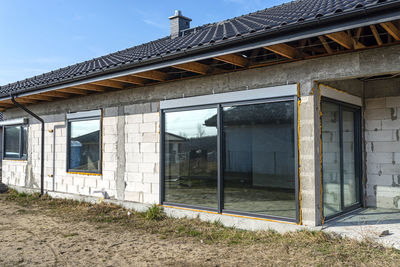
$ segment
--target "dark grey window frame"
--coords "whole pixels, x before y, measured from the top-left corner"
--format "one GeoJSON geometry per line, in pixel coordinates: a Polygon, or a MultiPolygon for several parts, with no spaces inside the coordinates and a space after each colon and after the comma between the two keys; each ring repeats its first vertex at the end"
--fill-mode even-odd
{"type": "Polygon", "coordinates": [[[214,212],[220,214],[229,214],[282,221],[286,221],[296,223],[300,223],[300,213],[299,192],[300,188],[299,179],[298,143],[298,96],[284,96],[282,97],[278,97],[264,98],[252,100],[237,101],[187,106],[180,108],[164,108],[161,105],[160,128],[161,132],[160,141],[160,200],[159,200],[162,205],[180,207],[214,212]],[[223,178],[223,133],[222,124],[223,120],[222,115],[222,108],[228,106],[239,106],[255,104],[260,104],[282,102],[288,102],[293,101],[294,119],[294,142],[295,166],[293,166],[295,170],[295,192],[296,214],[296,218],[291,218],[274,216],[227,210],[223,208],[224,199],[223,198],[224,187],[223,178]],[[218,127],[217,144],[218,184],[218,208],[215,209],[169,202],[165,201],[165,118],[165,114],[171,112],[197,110],[208,108],[217,108],[218,127]]]}
{"type": "MultiPolygon", "coordinates": [[[[351,104],[326,97],[323,96],[320,103],[325,102],[337,104],[339,108],[339,121],[340,143],[340,179],[341,211],[337,213],[327,216],[325,216],[324,209],[324,203],[322,203],[323,215],[325,221],[330,220],[339,216],[345,214],[354,210],[361,207],[364,200],[362,182],[363,165],[362,164],[363,160],[362,145],[362,125],[361,121],[362,107],[351,104]],[[355,135],[354,139],[355,149],[354,153],[355,159],[355,174],[358,178],[358,182],[357,199],[358,203],[352,205],[347,207],[344,204],[344,180],[343,157],[343,121],[342,116],[343,110],[351,111],[354,112],[354,129],[355,135]]],[[[320,122],[322,127],[322,116],[320,122]]],[[[321,174],[324,172],[321,168],[321,174]]],[[[321,144],[322,142],[322,134],[321,136],[321,144]]],[[[320,153],[324,153],[322,149],[320,153]]],[[[321,200],[323,201],[323,197],[321,200]]],[[[322,179],[323,182],[323,176],[322,179]]]]}
{"type": "Polygon", "coordinates": [[[67,114],[67,123],[66,121],[67,129],[67,138],[66,151],[67,155],[66,162],[66,169],[67,173],[74,173],[91,174],[95,174],[102,175],[102,167],[103,157],[102,144],[103,122],[102,110],[94,110],[96,111],[91,111],[75,113],[67,114]],[[70,123],[80,121],[91,121],[93,120],[99,120],[100,127],[99,136],[99,151],[100,167],[98,171],[78,170],[70,168],[70,152],[71,130],[70,123]]]}
{"type": "Polygon", "coordinates": [[[3,128],[3,134],[2,138],[3,146],[3,159],[6,160],[27,160],[27,154],[24,155],[23,152],[23,146],[25,145],[27,151],[28,137],[28,124],[9,124],[11,125],[6,125],[2,126],[3,128]],[[20,127],[19,132],[19,157],[17,158],[8,157],[6,156],[5,143],[6,142],[5,131],[7,127],[17,127],[15,126],[20,127]],[[27,134],[26,139],[23,139],[23,128],[26,127],[27,129],[27,134]]]}

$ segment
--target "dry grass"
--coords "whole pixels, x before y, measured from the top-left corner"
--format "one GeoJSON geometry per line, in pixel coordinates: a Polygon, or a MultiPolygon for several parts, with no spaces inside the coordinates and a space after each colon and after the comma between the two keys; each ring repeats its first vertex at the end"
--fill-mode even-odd
{"type": "MultiPolygon", "coordinates": [[[[5,194],[0,196],[0,201],[8,201],[16,203],[21,207],[20,213],[33,212],[39,212],[51,216],[62,217],[73,222],[87,221],[95,225],[98,229],[110,228],[114,231],[138,231],[153,235],[158,239],[179,240],[186,239],[214,246],[242,246],[246,248],[254,246],[262,246],[267,252],[271,264],[285,262],[297,265],[344,265],[368,265],[395,266],[400,260],[400,251],[390,249],[369,241],[359,242],[338,236],[317,231],[301,231],[282,235],[272,231],[261,231],[253,232],[224,227],[218,222],[213,223],[205,222],[195,219],[176,219],[165,216],[160,208],[155,206],[144,213],[129,211],[118,206],[107,204],[91,204],[68,200],[53,199],[48,196],[39,198],[38,194],[29,195],[24,193],[20,194],[12,190],[5,194]]],[[[66,238],[76,234],[71,232],[66,238]]]]}

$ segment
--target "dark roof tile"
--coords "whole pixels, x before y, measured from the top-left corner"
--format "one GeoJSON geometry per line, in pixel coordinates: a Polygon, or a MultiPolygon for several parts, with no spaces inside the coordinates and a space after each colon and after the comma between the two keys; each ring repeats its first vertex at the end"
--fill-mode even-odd
{"type": "Polygon", "coordinates": [[[105,70],[116,70],[120,66],[135,67],[143,63],[147,60],[163,56],[169,54],[177,54],[201,46],[205,46],[225,40],[233,41],[241,36],[250,36],[252,34],[288,25],[334,15],[340,13],[344,14],[355,9],[362,9],[366,7],[372,7],[382,2],[398,2],[398,0],[298,0],[231,19],[222,21],[217,23],[204,25],[190,30],[182,36],[172,39],[169,36],[130,48],[54,71],[38,76],[11,84],[5,85],[0,87],[0,96],[5,96],[11,93],[20,93],[43,88],[49,87],[57,83],[67,83],[90,74],[94,75],[97,73],[101,74],[105,70]]]}

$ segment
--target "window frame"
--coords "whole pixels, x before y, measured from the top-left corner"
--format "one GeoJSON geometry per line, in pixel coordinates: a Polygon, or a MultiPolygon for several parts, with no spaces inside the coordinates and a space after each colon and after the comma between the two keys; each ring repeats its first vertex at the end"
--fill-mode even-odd
{"type": "MultiPolygon", "coordinates": [[[[340,188],[341,204],[340,202],[341,209],[340,211],[330,215],[325,216],[324,203],[324,195],[321,199],[322,215],[325,222],[330,220],[359,208],[362,207],[364,200],[364,194],[362,178],[363,170],[362,136],[362,107],[349,103],[338,100],[329,97],[321,96],[321,105],[323,102],[335,104],[339,107],[339,122],[340,144],[340,188]],[[355,163],[355,171],[356,179],[358,175],[358,189],[356,193],[357,200],[358,202],[348,206],[345,206],[344,201],[344,188],[343,147],[343,121],[342,117],[343,111],[350,111],[354,113],[354,143],[355,147],[354,151],[355,163]]],[[[321,166],[322,183],[321,186],[325,185],[324,184],[323,175],[323,170],[321,166]]],[[[320,120],[321,130],[322,128],[322,115],[320,120]]],[[[320,153],[323,155],[322,144],[320,153]]],[[[323,142],[321,133],[321,144],[323,142]]]]}
{"type": "Polygon", "coordinates": [[[197,105],[178,107],[161,106],[160,113],[160,200],[161,205],[172,206],[212,212],[218,214],[228,214],[274,220],[291,222],[301,224],[300,211],[301,213],[300,202],[300,190],[299,167],[299,154],[298,131],[298,95],[292,95],[288,96],[258,98],[252,100],[248,99],[229,101],[222,101],[218,103],[212,102],[208,104],[204,103],[197,105]],[[293,127],[294,131],[294,157],[295,189],[296,218],[281,217],[277,216],[228,210],[223,208],[224,199],[224,188],[223,165],[224,161],[223,152],[223,107],[230,106],[238,106],[270,103],[283,102],[293,101],[294,118],[293,119],[294,123],[293,127]],[[165,201],[165,114],[172,112],[197,110],[217,107],[217,161],[218,169],[217,180],[218,208],[215,209],[177,203],[173,203],[165,201]]]}
{"type": "Polygon", "coordinates": [[[103,156],[102,145],[103,141],[102,137],[103,131],[103,114],[102,110],[95,110],[97,111],[80,112],[67,114],[67,118],[66,122],[67,128],[66,156],[66,172],[72,174],[95,175],[102,175],[103,167],[103,156]],[[99,147],[98,145],[99,151],[99,171],[79,170],[70,168],[70,152],[71,130],[70,123],[74,122],[85,121],[93,121],[98,119],[99,123],[99,147]]]}
{"type": "Polygon", "coordinates": [[[4,160],[27,160],[27,156],[28,132],[28,124],[26,123],[18,123],[20,124],[15,124],[3,125],[2,128],[3,132],[2,141],[3,146],[2,149],[3,149],[2,154],[4,160]],[[18,143],[19,149],[19,156],[18,158],[14,158],[6,156],[6,136],[5,132],[7,127],[19,127],[19,139],[18,143]],[[23,137],[23,128],[26,127],[26,130],[27,134],[25,140],[23,137]],[[23,148],[25,144],[26,154],[23,154],[23,148]],[[24,145],[21,144],[24,143],[24,145]]]}

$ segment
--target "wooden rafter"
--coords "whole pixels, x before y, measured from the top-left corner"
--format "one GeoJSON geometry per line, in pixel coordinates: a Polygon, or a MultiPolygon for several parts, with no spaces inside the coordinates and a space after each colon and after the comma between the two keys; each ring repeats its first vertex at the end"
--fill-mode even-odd
{"type": "Polygon", "coordinates": [[[277,44],[275,45],[263,47],[266,49],[282,56],[290,59],[294,59],[299,57],[300,55],[299,51],[295,48],[286,44],[277,44]]]}
{"type": "Polygon", "coordinates": [[[373,34],[375,38],[378,45],[382,45],[383,43],[381,38],[379,34],[375,25],[371,25],[370,27],[373,34]]]}
{"type": "Polygon", "coordinates": [[[395,23],[389,22],[385,22],[380,24],[395,40],[400,41],[400,32],[398,28],[393,24],[395,23]]]}
{"type": "Polygon", "coordinates": [[[145,85],[146,81],[145,79],[139,77],[131,76],[124,76],[122,77],[118,77],[110,79],[112,80],[127,83],[137,85],[141,85],[141,86],[145,85]]]}
{"type": "Polygon", "coordinates": [[[71,88],[75,88],[89,91],[101,92],[105,92],[107,89],[108,88],[99,85],[89,84],[82,84],[84,85],[79,85],[71,87],[71,88]]]}
{"type": "Polygon", "coordinates": [[[109,87],[118,89],[122,89],[126,88],[126,84],[122,82],[107,80],[103,80],[105,81],[99,81],[91,83],[94,85],[97,85],[109,87]]]}
{"type": "Polygon", "coordinates": [[[357,41],[347,33],[343,32],[335,32],[337,33],[326,34],[326,36],[339,44],[344,47],[348,49],[352,49],[354,48],[356,49],[365,48],[365,45],[364,45],[357,41]]]}
{"type": "Polygon", "coordinates": [[[0,102],[0,106],[3,107],[7,108],[8,107],[13,107],[14,105],[10,103],[0,102]]]}
{"type": "Polygon", "coordinates": [[[332,54],[333,52],[327,41],[324,36],[320,36],[318,37],[320,41],[324,47],[326,51],[328,54],[332,54]]]}
{"type": "Polygon", "coordinates": [[[83,95],[88,95],[88,92],[85,90],[73,88],[65,88],[57,90],[59,92],[63,92],[72,94],[83,95]]]}
{"type": "MultiPolygon", "coordinates": [[[[14,99],[16,100],[16,101],[22,104],[34,104],[38,102],[37,100],[27,99],[19,97],[14,99]]],[[[7,100],[6,99],[7,103],[13,104],[11,100],[7,100]]]]}
{"type": "Polygon", "coordinates": [[[48,96],[58,98],[69,98],[70,96],[70,94],[62,92],[56,91],[50,91],[48,92],[40,93],[40,95],[48,96]]]}
{"type": "Polygon", "coordinates": [[[24,99],[30,99],[37,100],[46,101],[50,101],[54,100],[54,98],[49,96],[42,95],[36,94],[37,95],[33,95],[25,96],[24,99]]]}
{"type": "Polygon", "coordinates": [[[166,81],[168,77],[166,73],[160,71],[152,70],[150,71],[142,72],[140,73],[132,74],[132,76],[140,77],[140,78],[153,80],[160,81],[166,81]]]}
{"type": "Polygon", "coordinates": [[[194,73],[203,74],[201,75],[207,74],[210,69],[211,68],[207,65],[201,63],[195,62],[189,62],[191,63],[186,63],[173,66],[174,68],[182,70],[189,71],[194,73]]]}
{"type": "Polygon", "coordinates": [[[215,59],[223,62],[231,64],[237,66],[241,67],[245,67],[248,66],[249,62],[248,60],[241,56],[234,54],[228,54],[230,55],[226,55],[215,57],[215,59]]]}

